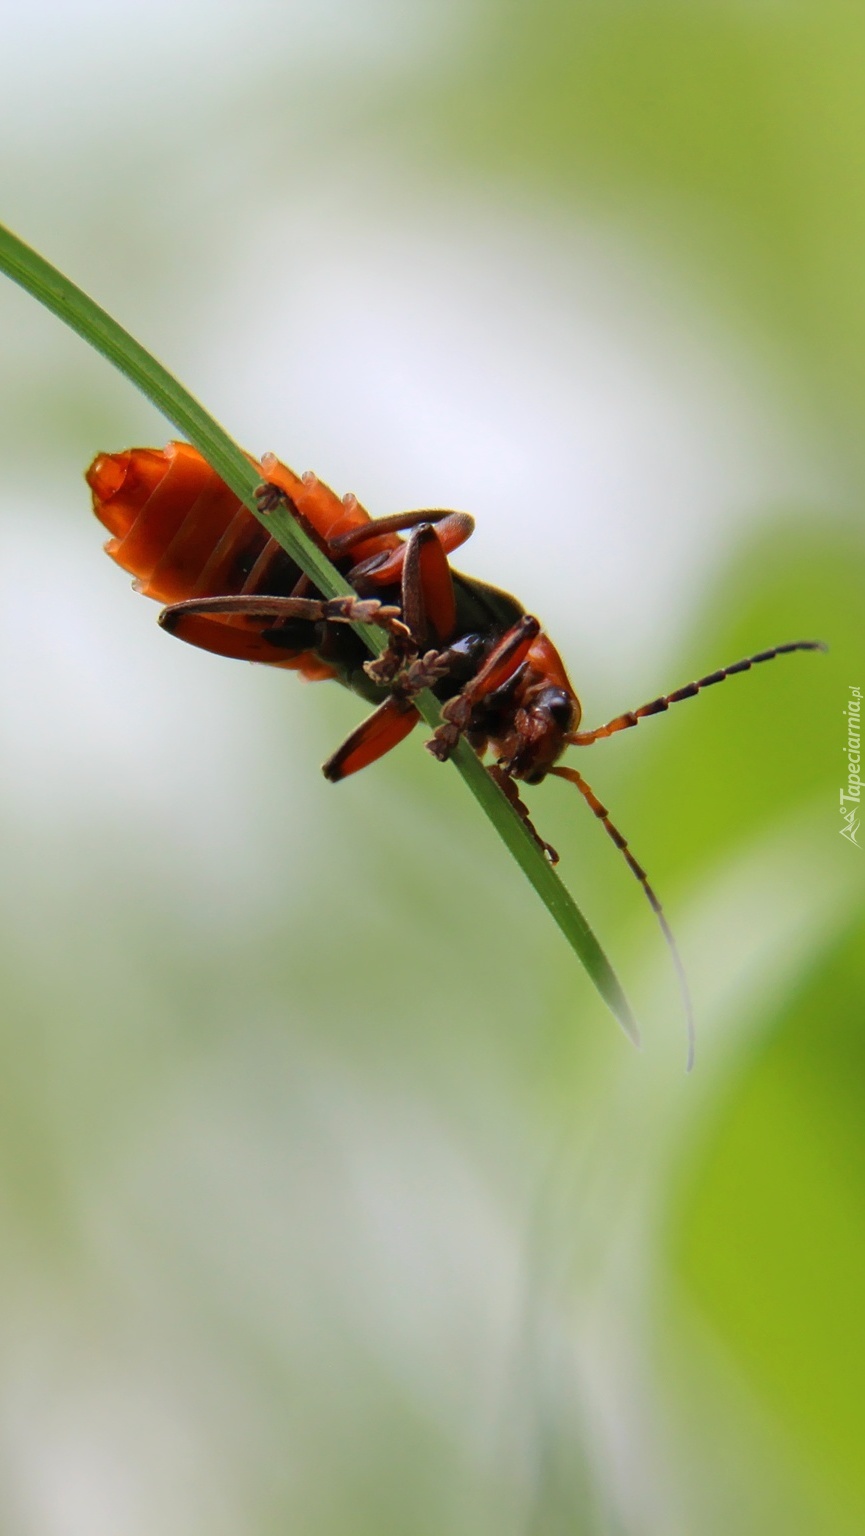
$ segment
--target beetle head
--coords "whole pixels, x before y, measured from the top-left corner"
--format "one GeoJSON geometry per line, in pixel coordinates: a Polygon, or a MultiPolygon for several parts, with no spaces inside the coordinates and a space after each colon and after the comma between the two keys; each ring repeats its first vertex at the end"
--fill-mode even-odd
{"type": "Polygon", "coordinates": [[[512,776],[530,783],[540,783],[568,745],[568,736],[578,718],[578,706],[575,697],[562,687],[544,683],[527,690],[514,714],[512,731],[500,742],[502,767],[512,776]]]}

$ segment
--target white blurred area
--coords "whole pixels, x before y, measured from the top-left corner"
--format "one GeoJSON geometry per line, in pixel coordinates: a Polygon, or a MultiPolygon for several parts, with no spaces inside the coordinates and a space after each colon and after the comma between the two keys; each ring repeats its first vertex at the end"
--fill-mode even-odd
{"type": "Polygon", "coordinates": [[[302,216],[289,209],[268,219],[268,239],[248,252],[220,301],[220,312],[241,320],[226,408],[234,420],[255,400],[261,427],[299,467],[324,465],[339,489],[355,489],[377,512],[411,505],[458,506],[474,512],[479,527],[457,563],[518,595],[543,618],[571,662],[576,685],[595,674],[640,686],[693,619],[732,542],[765,515],[809,506],[827,495],[827,465],[786,413],[768,372],[722,333],[625,229],[567,220],[560,211],[461,188],[428,187],[422,200],[395,167],[387,180],[367,165],[304,198],[302,216]]]}
{"type": "MultiPolygon", "coordinates": [[[[102,555],[81,472],[93,452],[173,435],[102,362],[6,288],[0,291],[0,375],[6,412],[0,479],[0,783],[6,839],[6,939],[40,974],[15,1017],[51,1048],[25,1076],[39,1109],[27,1131],[61,1170],[59,1260],[24,1233],[8,1201],[0,1423],[0,1512],[17,1536],[88,1536],[338,1530],[375,1476],[412,1488],[413,1427],[436,1448],[425,1467],[442,1531],[476,1533],[478,1483],[529,1509],[543,1447],[520,1437],[522,1330],[539,1329],[544,1370],[529,1385],[565,1443],[594,1443],[594,1411],[613,1389],[596,1359],[565,1372],[569,1351],[591,1355],[559,1282],[526,1322],[542,1283],[526,1269],[525,1249],[550,1147],[521,1142],[468,1040],[463,1079],[417,1076],[376,1081],[321,1033],[313,1006],[289,1049],[275,998],[241,967],[235,930],[278,903],[292,883],[344,858],[379,928],[378,967],[401,890],[370,896],[332,826],[420,825],[390,768],[366,786],[323,787],[316,764],[362,707],[318,699],[318,690],[191,652],[156,631],[155,610],[102,555]],[[176,1071],[147,1075],[178,1021],[176,994],[146,962],[166,940],[123,936],[121,917],[153,881],[179,934],[202,930],[222,993],[199,1005],[222,1036],[197,1056],[185,1036],[176,1071]],[[52,447],[58,379],[81,393],[52,447]],[[80,1041],[62,1035],[69,985],[83,1026],[80,1041]],[[93,1085],[116,1068],[117,1109],[107,1112],[93,1085]],[[473,1094],[489,1145],[461,1119],[473,1094]]],[[[414,505],[465,507],[479,522],[460,566],[516,592],[548,625],[593,716],[629,706],[727,657],[679,657],[679,646],[733,540],[767,513],[843,496],[766,362],[715,329],[677,273],[611,219],[600,224],[427,165],[366,110],[378,91],[409,87],[456,54],[477,18],[453,3],[28,5],[5,18],[0,83],[5,219],[139,334],[246,447],[308,467],[379,514],[414,505]]],[[[609,1444],[600,1457],[610,1508],[630,1519],[635,1491],[609,1444]]],[[[417,1003],[432,1039],[463,998],[420,981],[417,1003]]],[[[395,996],[377,969],[353,1019],[359,1040],[395,996]]],[[[647,1529],[670,1536],[670,1506],[660,1497],[647,1529]]],[[[370,1501],[369,1530],[403,1530],[370,1501]]],[[[329,943],[327,881],[313,891],[329,943]]],[[[335,946],[334,986],[350,995],[335,946]]],[[[444,836],[432,814],[421,843],[444,836]]]]}

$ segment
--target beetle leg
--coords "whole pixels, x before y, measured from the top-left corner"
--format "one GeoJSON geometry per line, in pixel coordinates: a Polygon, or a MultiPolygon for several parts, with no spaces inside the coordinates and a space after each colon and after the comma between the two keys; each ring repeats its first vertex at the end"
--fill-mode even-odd
{"type": "MultiPolygon", "coordinates": [[[[404,543],[389,552],[376,554],[360,562],[349,571],[349,578],[355,585],[360,579],[378,586],[386,586],[400,580],[408,546],[404,543]]],[[[474,520],[469,514],[453,512],[443,515],[441,520],[435,524],[436,537],[445,553],[449,554],[469,538],[474,529],[474,520]]],[[[378,529],[378,521],[372,521],[363,528],[364,538],[375,536],[370,530],[378,529]]],[[[427,514],[425,521],[431,520],[427,514]]],[[[359,537],[355,542],[361,542],[359,537]]]]}
{"type": "Polygon", "coordinates": [[[401,620],[399,607],[385,604],[375,599],[361,599],[353,596],[330,599],[312,599],[300,597],[263,596],[239,594],[191,599],[166,606],[159,615],[159,624],[172,633],[185,616],[192,615],[209,618],[245,617],[250,619],[299,620],[315,623],[321,621],[376,624],[397,635],[409,634],[401,620]]]}
{"type": "Polygon", "coordinates": [[[621,715],[604,725],[591,731],[573,733],[568,739],[571,745],[588,745],[599,739],[608,737],[622,730],[636,726],[642,718],[667,710],[671,704],[696,695],[702,689],[721,682],[728,677],[748,670],[755,665],[795,651],[825,650],[826,646],[820,641],[802,641],[784,644],[754,655],[688,684],[667,696],[661,696],[635,710],[621,715]]]}
{"type": "Polygon", "coordinates": [[[533,642],[540,631],[539,620],[529,615],[524,615],[499,640],[477,673],[456,696],[445,704],[442,710],[443,722],[426,745],[435,757],[444,762],[452,754],[462,733],[469,728],[474,707],[486,696],[502,686],[523,663],[533,642]]]}
{"type": "Polygon", "coordinates": [[[331,757],[323,764],[323,774],[332,782],[336,782],[376,761],[397,745],[410,733],[419,718],[417,709],[394,698],[388,698],[351,733],[331,757]]]}
{"type": "MultiPolygon", "coordinates": [[[[334,538],[326,539],[328,554],[336,560],[356,546],[376,537],[417,528],[425,524],[435,524],[437,539],[445,553],[449,553],[467,540],[475,529],[474,519],[470,514],[442,509],[422,509],[371,519],[334,538]]],[[[369,576],[378,585],[390,585],[400,580],[408,546],[404,544],[392,551],[376,554],[361,562],[348,573],[353,585],[355,575],[369,576]]],[[[293,516],[297,516],[297,509],[285,491],[273,482],[264,481],[256,488],[255,497],[261,512],[270,513],[279,505],[285,505],[293,516]]]]}
{"type": "Polygon", "coordinates": [[[455,653],[447,649],[439,651],[431,649],[411,662],[395,680],[391,686],[394,696],[409,700],[425,689],[431,688],[450,672],[455,653]]]}
{"type": "Polygon", "coordinates": [[[446,509],[428,509],[398,513],[370,520],[329,541],[329,547],[333,556],[338,557],[371,538],[395,532],[404,532],[425,524],[436,524],[440,542],[450,548],[456,547],[470,536],[474,529],[474,520],[470,514],[454,512],[446,509]]]}
{"type": "Polygon", "coordinates": [[[559,862],[558,852],[540,836],[529,816],[528,809],[520,796],[513,778],[497,765],[492,765],[487,770],[524,822],[528,831],[553,866],[559,862]]]}
{"type": "MultiPolygon", "coordinates": [[[[387,586],[400,580],[409,545],[403,543],[390,552],[376,554],[360,562],[349,571],[349,580],[355,585],[360,578],[377,586],[387,586]]],[[[449,554],[469,538],[474,529],[474,519],[467,513],[445,513],[439,521],[435,523],[435,535],[445,553],[449,554]]],[[[384,519],[367,523],[362,529],[365,539],[376,535],[369,530],[376,530],[384,519]]],[[[434,521],[427,515],[423,520],[429,522],[434,521]]],[[[409,516],[414,519],[415,514],[403,514],[402,517],[409,516]]],[[[355,542],[361,542],[359,537],[355,542]]]]}
{"type": "Polygon", "coordinates": [[[407,543],[401,578],[402,617],[421,648],[431,641],[442,645],[452,638],[456,625],[456,602],[451,571],[446,552],[433,526],[427,522],[413,531],[407,543]]]}
{"type": "Polygon", "coordinates": [[[410,642],[394,631],[387,649],[379,657],[365,664],[366,673],[376,682],[387,686],[398,679],[403,697],[417,693],[445,674],[447,666],[431,649],[407,667],[408,658],[434,641],[441,645],[450,639],[456,626],[456,600],[447,556],[432,525],[426,522],[413,530],[406,546],[401,579],[401,618],[410,636],[410,642]]]}

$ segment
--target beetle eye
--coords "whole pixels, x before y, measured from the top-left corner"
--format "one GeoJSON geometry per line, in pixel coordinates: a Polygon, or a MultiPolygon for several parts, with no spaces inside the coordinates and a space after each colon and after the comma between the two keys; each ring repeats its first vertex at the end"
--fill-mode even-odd
{"type": "Polygon", "coordinates": [[[573,717],[573,702],[571,698],[563,689],[548,689],[544,693],[541,701],[542,705],[556,725],[566,730],[570,725],[573,717]]]}

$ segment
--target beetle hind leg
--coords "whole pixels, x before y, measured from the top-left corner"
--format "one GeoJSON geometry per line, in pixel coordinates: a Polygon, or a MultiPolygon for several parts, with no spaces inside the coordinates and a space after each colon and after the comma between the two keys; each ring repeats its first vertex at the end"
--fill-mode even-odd
{"type": "Polygon", "coordinates": [[[371,623],[400,633],[408,631],[401,621],[399,608],[394,605],[386,605],[375,599],[361,599],[355,596],[340,597],[332,599],[313,599],[302,597],[237,594],[194,598],[168,605],[159,614],[160,625],[172,632],[183,617],[192,615],[217,619],[244,618],[256,620],[320,622],[371,623]]]}

